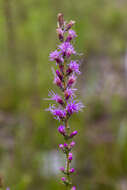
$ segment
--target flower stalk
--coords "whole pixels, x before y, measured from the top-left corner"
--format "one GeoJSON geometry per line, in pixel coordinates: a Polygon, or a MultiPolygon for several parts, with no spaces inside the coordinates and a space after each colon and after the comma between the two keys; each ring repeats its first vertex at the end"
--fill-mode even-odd
{"type": "Polygon", "coordinates": [[[58,132],[64,137],[65,143],[59,145],[60,150],[64,153],[66,158],[66,162],[65,167],[61,167],[60,170],[64,175],[61,179],[63,183],[66,187],[66,190],[76,190],[76,186],[73,186],[71,176],[75,171],[75,169],[71,167],[71,163],[73,159],[73,155],[71,151],[75,145],[75,142],[71,140],[77,135],[77,131],[72,131],[72,130],[69,125],[69,120],[72,115],[77,112],[82,110],[83,106],[84,107],[82,103],[75,100],[74,98],[76,97],[74,93],[77,89],[74,89],[74,85],[76,81],[78,75],[82,73],[79,70],[79,65],[80,67],[79,61],[75,60],[71,60],[72,55],[74,56],[77,54],[72,44],[72,43],[77,36],[76,32],[72,29],[72,27],[75,23],[76,22],[71,20],[68,24],[64,20],[63,14],[59,13],[58,16],[58,24],[57,33],[59,40],[61,44],[57,46],[57,50],[54,51],[50,53],[50,61],[52,61],[56,62],[57,67],[58,67],[55,73],[54,79],[54,83],[58,86],[61,91],[61,95],[55,94],[52,90],[49,95],[51,97],[48,99],[55,101],[56,103],[49,106],[47,110],[51,112],[53,115],[55,119],[59,120],[61,124],[58,128],[58,132]]]}

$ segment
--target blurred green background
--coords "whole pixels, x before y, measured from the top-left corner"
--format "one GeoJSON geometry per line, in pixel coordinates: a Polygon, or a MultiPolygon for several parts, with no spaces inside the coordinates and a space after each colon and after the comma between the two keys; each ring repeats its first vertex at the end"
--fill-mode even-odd
{"type": "Polygon", "coordinates": [[[68,21],[71,19],[76,21],[75,29],[78,34],[76,42],[76,49],[84,54],[81,58],[82,63],[81,68],[82,74],[79,78],[76,86],[78,87],[78,98],[81,99],[86,106],[83,113],[73,116],[70,122],[73,129],[78,129],[79,134],[75,139],[77,143],[74,151],[75,157],[73,163],[77,171],[73,178],[73,182],[77,185],[80,190],[127,190],[127,0],[121,0],[39,0],[1,0],[0,3],[0,101],[0,176],[3,177],[5,186],[10,186],[12,190],[64,190],[65,188],[59,181],[61,174],[59,174],[58,169],[63,163],[62,155],[58,150],[58,144],[62,142],[62,138],[57,132],[57,128],[58,124],[49,113],[44,111],[48,106],[48,102],[42,100],[48,96],[48,90],[54,88],[52,81],[53,77],[51,68],[54,64],[49,62],[49,53],[56,48],[57,40],[56,29],[57,13],[62,12],[68,21]]]}

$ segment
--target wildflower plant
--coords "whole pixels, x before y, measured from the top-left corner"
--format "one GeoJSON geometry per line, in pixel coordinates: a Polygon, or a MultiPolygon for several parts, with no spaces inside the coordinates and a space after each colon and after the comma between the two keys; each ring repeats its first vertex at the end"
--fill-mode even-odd
{"type": "Polygon", "coordinates": [[[52,91],[49,94],[50,98],[48,99],[55,101],[55,104],[50,105],[48,109],[46,110],[50,111],[56,120],[59,120],[60,124],[58,127],[58,131],[63,137],[65,141],[65,143],[63,144],[59,144],[59,149],[65,154],[66,158],[66,162],[65,167],[61,167],[60,170],[64,176],[61,179],[67,190],[76,190],[76,186],[73,186],[71,176],[75,171],[75,169],[71,167],[71,163],[73,159],[73,157],[72,150],[75,145],[73,138],[77,135],[77,131],[76,130],[72,131],[70,127],[68,122],[70,118],[73,114],[78,112],[82,110],[83,106],[84,107],[82,103],[76,100],[75,99],[75,91],[78,90],[74,88],[74,86],[76,82],[77,76],[82,73],[79,70],[80,65],[79,61],[75,60],[71,60],[72,56],[74,57],[77,53],[74,48],[72,43],[77,36],[76,31],[72,30],[72,26],[76,23],[72,20],[68,23],[64,21],[63,14],[59,13],[58,16],[58,22],[57,33],[60,43],[57,47],[58,48],[54,51],[50,53],[50,61],[51,61],[55,62],[57,66],[57,70],[55,72],[54,80],[54,84],[58,86],[61,91],[61,95],[58,94],[52,91]]]}

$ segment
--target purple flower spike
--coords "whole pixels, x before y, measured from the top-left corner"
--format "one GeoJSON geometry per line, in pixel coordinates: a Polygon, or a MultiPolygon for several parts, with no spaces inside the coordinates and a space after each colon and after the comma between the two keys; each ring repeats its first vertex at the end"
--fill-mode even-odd
{"type": "Polygon", "coordinates": [[[63,177],[60,179],[64,182],[67,180],[65,179],[67,178],[63,177]]]}
{"type": "Polygon", "coordinates": [[[73,57],[77,54],[74,47],[72,43],[73,41],[77,36],[76,32],[72,29],[72,27],[75,23],[76,22],[71,20],[71,21],[67,23],[64,19],[63,14],[59,13],[57,18],[58,20],[57,25],[57,29],[56,29],[58,37],[60,44],[58,45],[56,50],[50,53],[50,60],[56,62],[56,68],[57,66],[54,76],[54,83],[58,86],[60,91],[61,91],[60,95],[51,91],[50,94],[50,98],[48,99],[55,101],[55,104],[50,105],[47,111],[50,111],[54,118],[58,120],[61,124],[58,128],[58,132],[63,135],[64,141],[62,144],[59,144],[59,147],[65,155],[66,161],[65,167],[61,167],[60,170],[65,175],[61,179],[63,183],[66,187],[66,189],[76,190],[76,187],[72,185],[71,174],[75,172],[75,168],[71,168],[71,162],[73,158],[71,151],[74,146],[75,146],[75,142],[74,141],[70,142],[70,141],[77,133],[77,131],[70,132],[69,120],[73,113],[76,113],[82,110],[83,106],[84,107],[82,103],[75,100],[76,97],[75,92],[78,89],[74,89],[73,87],[76,82],[77,76],[81,73],[79,69],[80,65],[78,60],[72,60],[72,55],[73,57]]]}
{"type": "Polygon", "coordinates": [[[71,190],[76,190],[76,187],[74,185],[71,190]]]}
{"type": "Polygon", "coordinates": [[[68,160],[71,161],[72,159],[72,153],[70,152],[68,156],[68,160]]]}
{"type": "Polygon", "coordinates": [[[70,173],[74,173],[75,171],[74,167],[73,169],[72,167],[69,171],[70,173]]]}
{"type": "Polygon", "coordinates": [[[64,172],[65,170],[64,166],[63,168],[62,166],[60,169],[61,172],[64,172]]]}
{"type": "Polygon", "coordinates": [[[9,186],[8,188],[7,186],[6,190],[10,190],[9,186]]]}
{"type": "Polygon", "coordinates": [[[65,135],[65,126],[62,126],[62,125],[58,127],[59,134],[60,133],[63,135],[65,135]]]}
{"type": "Polygon", "coordinates": [[[70,148],[73,148],[75,146],[75,142],[73,140],[70,144],[70,148]]]}
{"type": "Polygon", "coordinates": [[[71,29],[70,31],[69,29],[68,35],[66,41],[67,42],[69,42],[76,37],[77,37],[76,32],[75,31],[71,29]]]}
{"type": "Polygon", "coordinates": [[[76,136],[78,132],[77,131],[73,131],[70,135],[71,138],[75,136],[75,134],[76,136]]]}

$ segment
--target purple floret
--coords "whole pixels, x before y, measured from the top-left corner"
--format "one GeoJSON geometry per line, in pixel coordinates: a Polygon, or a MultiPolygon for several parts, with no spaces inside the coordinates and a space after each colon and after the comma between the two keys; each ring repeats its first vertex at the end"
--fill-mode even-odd
{"type": "Polygon", "coordinates": [[[75,31],[71,29],[71,31],[70,29],[68,33],[69,35],[70,36],[73,38],[77,37],[77,35],[75,31]]]}
{"type": "Polygon", "coordinates": [[[73,148],[75,146],[75,142],[73,141],[69,144],[70,148],[73,148]]]}
{"type": "Polygon", "coordinates": [[[64,61],[64,60],[60,54],[61,52],[56,50],[52,52],[51,51],[49,58],[50,56],[50,61],[56,61],[58,63],[63,63],[64,61]]]}
{"type": "Polygon", "coordinates": [[[55,51],[51,52],[49,58],[50,56],[50,60],[53,61],[57,59],[59,57],[60,53],[60,51],[59,53],[56,49],[55,51]]]}
{"type": "Polygon", "coordinates": [[[76,103],[75,101],[68,103],[66,107],[66,110],[70,116],[72,114],[75,112],[81,111],[84,106],[83,105],[81,102],[76,103]]]}
{"type": "Polygon", "coordinates": [[[60,97],[57,93],[56,95],[52,90],[49,94],[49,96],[51,96],[50,100],[53,100],[62,105],[64,104],[63,99],[62,101],[61,95],[60,97]]]}
{"type": "Polygon", "coordinates": [[[59,148],[62,149],[64,148],[63,144],[59,144],[59,148]]]}
{"type": "Polygon", "coordinates": [[[78,90],[76,89],[69,89],[67,88],[64,93],[65,99],[68,100],[71,96],[71,99],[74,95],[75,97],[74,91],[78,90]]]}
{"type": "Polygon", "coordinates": [[[75,54],[76,54],[76,53],[72,44],[69,43],[71,42],[65,42],[60,45],[59,46],[59,47],[63,54],[63,56],[67,56],[69,59],[70,55],[75,54]]]}
{"type": "Polygon", "coordinates": [[[80,70],[79,72],[79,67],[80,65],[75,61],[71,61],[69,65],[69,67],[67,71],[68,73],[75,72],[77,74],[81,74],[80,70]]]}
{"type": "Polygon", "coordinates": [[[55,108],[54,104],[53,106],[51,106],[46,110],[49,111],[55,116],[55,119],[60,120],[65,118],[66,116],[66,111],[58,108],[55,108]]]}
{"type": "Polygon", "coordinates": [[[70,31],[69,29],[68,35],[66,41],[67,42],[69,42],[76,37],[77,37],[76,32],[75,31],[71,29],[70,31]]]}

